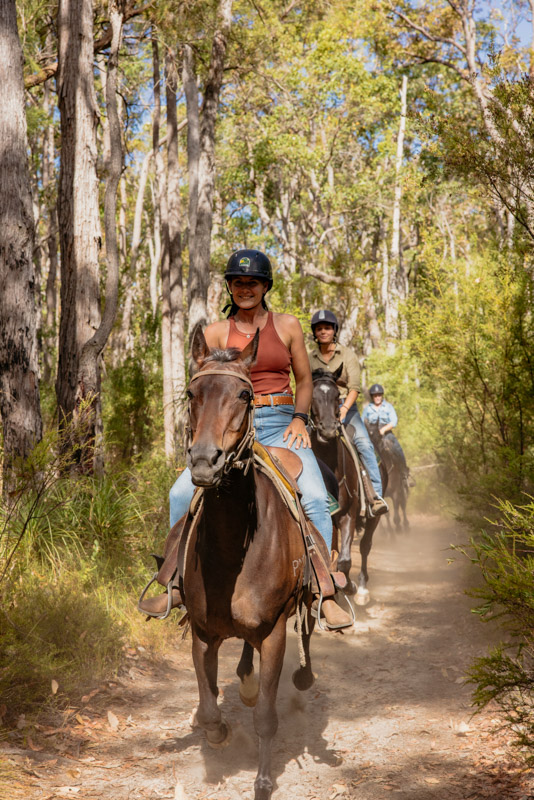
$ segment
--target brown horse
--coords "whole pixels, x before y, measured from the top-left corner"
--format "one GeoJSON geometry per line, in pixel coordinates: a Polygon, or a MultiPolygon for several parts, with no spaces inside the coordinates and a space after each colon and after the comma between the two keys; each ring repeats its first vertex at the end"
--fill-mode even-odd
{"type": "Polygon", "coordinates": [[[242,352],[236,349],[210,350],[198,325],[193,335],[192,354],[198,369],[187,390],[189,401],[190,443],[186,455],[193,483],[204,488],[202,507],[192,526],[186,549],[181,588],[191,623],[193,659],[199,688],[199,701],[195,721],[205,730],[208,742],[212,747],[221,747],[229,742],[230,729],[217,704],[218,651],[223,640],[232,637],[244,639],[244,646],[237,673],[241,680],[241,697],[247,705],[254,705],[254,724],[259,740],[259,767],[255,782],[255,800],[269,800],[273,789],[271,774],[271,745],[278,726],[275,703],[285,650],[287,620],[298,608],[308,614],[309,626],[304,625],[302,639],[305,664],[293,674],[293,682],[300,691],[308,688],[315,682],[308,653],[313,622],[310,612],[312,595],[304,585],[305,550],[299,526],[269,478],[254,467],[252,452],[253,388],[249,378],[250,368],[256,357],[259,333],[242,352]],[[259,682],[252,690],[254,649],[260,654],[259,682]]]}
{"type": "Polygon", "coordinates": [[[340,436],[341,428],[339,417],[340,393],[336,381],[341,376],[342,365],[334,373],[321,369],[313,372],[313,390],[311,411],[312,447],[315,454],[334,474],[338,483],[340,508],[333,518],[334,527],[339,533],[338,550],[339,548],[338,569],[346,575],[348,582],[345,592],[356,595],[355,599],[357,604],[364,605],[369,602],[367,559],[372,546],[373,535],[380,518],[362,515],[362,505],[358,478],[354,462],[343,443],[340,436]],[[356,528],[364,530],[360,542],[361,568],[356,585],[350,578],[350,570],[352,565],[351,548],[356,528]]]}
{"type": "MultiPolygon", "coordinates": [[[[388,434],[382,436],[379,431],[380,422],[371,423],[367,419],[365,423],[375,450],[379,454],[381,463],[387,472],[388,478],[387,487],[383,493],[392,499],[394,510],[394,523],[397,530],[401,529],[401,511],[402,513],[402,526],[406,529],[410,527],[406,511],[406,507],[409,490],[405,475],[406,469],[406,464],[400,457],[388,434]]],[[[388,527],[391,527],[391,521],[388,514],[388,527]]]]}

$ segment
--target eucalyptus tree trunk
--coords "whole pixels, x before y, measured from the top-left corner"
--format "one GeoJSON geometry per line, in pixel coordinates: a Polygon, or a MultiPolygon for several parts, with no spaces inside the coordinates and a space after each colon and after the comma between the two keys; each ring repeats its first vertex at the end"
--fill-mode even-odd
{"type": "Polygon", "coordinates": [[[175,55],[168,50],[165,62],[167,129],[167,190],[169,253],[171,361],[171,376],[174,420],[175,450],[184,422],[182,399],[185,391],[184,323],[182,258],[180,191],[180,174],[178,154],[177,89],[175,55]]]}
{"type": "Polygon", "coordinates": [[[53,113],[50,101],[50,89],[49,82],[45,82],[43,89],[43,107],[48,119],[44,134],[43,149],[42,177],[44,200],[47,210],[47,235],[46,239],[47,261],[48,266],[45,291],[46,310],[45,315],[45,333],[43,345],[43,355],[44,381],[49,382],[52,378],[54,370],[52,358],[57,342],[57,282],[58,270],[57,243],[58,228],[57,207],[55,199],[55,149],[53,113]]]}
{"type": "Polygon", "coordinates": [[[34,235],[34,225],[27,156],[27,140],[21,47],[18,35],[15,0],[1,0],[0,5],[0,289],[0,410],[3,429],[4,457],[4,492],[9,490],[14,459],[27,457],[42,436],[38,374],[37,324],[35,298],[35,276],[32,258],[34,235]]]}
{"type": "Polygon", "coordinates": [[[163,391],[163,413],[165,452],[167,462],[171,464],[175,456],[175,427],[173,401],[172,360],[171,303],[169,221],[167,194],[167,184],[164,161],[160,148],[161,87],[159,48],[155,31],[153,31],[152,40],[154,105],[152,133],[153,139],[153,151],[156,169],[156,199],[161,225],[161,258],[160,263],[161,285],[161,303],[162,317],[161,321],[162,343],[163,391]]]}
{"type": "Polygon", "coordinates": [[[122,30],[123,13],[113,0],[109,3],[112,36],[106,81],[106,102],[110,141],[104,208],[107,268],[105,313],[101,318],[98,261],[100,243],[96,133],[98,118],[93,71],[93,0],[60,0],[58,15],[59,58],[58,63],[58,93],[62,135],[60,180],[58,201],[61,253],[61,310],[58,373],[56,387],[61,425],[73,418],[78,419],[79,409],[85,407],[84,424],[76,442],[82,465],[88,469],[94,468],[91,451],[101,424],[99,403],[100,383],[99,358],[110,334],[116,314],[118,290],[118,256],[116,222],[116,197],[122,162],[122,148],[116,96],[118,53],[122,30]]]}
{"type": "Polygon", "coordinates": [[[399,309],[400,305],[407,295],[407,284],[402,255],[401,230],[402,168],[407,106],[407,90],[408,82],[407,77],[403,76],[400,94],[401,105],[396,154],[394,196],[392,226],[391,251],[391,258],[389,264],[388,291],[388,298],[386,310],[385,328],[389,351],[394,353],[396,341],[400,336],[399,321],[399,309]]]}
{"type": "MultiPolygon", "coordinates": [[[[227,46],[227,40],[231,25],[232,0],[219,0],[217,11],[217,26],[213,37],[209,71],[204,90],[204,100],[200,126],[198,157],[198,193],[193,240],[193,246],[189,245],[190,259],[188,292],[189,308],[189,326],[191,330],[198,322],[206,324],[208,318],[207,305],[207,295],[210,277],[211,232],[212,228],[215,172],[215,128],[227,46]]],[[[191,135],[191,121],[189,115],[194,113],[193,105],[189,101],[186,87],[186,93],[188,120],[188,140],[191,135]]]]}

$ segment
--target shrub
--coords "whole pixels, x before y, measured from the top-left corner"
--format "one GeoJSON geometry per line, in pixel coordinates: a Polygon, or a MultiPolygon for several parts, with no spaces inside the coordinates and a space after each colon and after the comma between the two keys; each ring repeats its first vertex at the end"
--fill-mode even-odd
{"type": "Polygon", "coordinates": [[[515,745],[525,748],[526,759],[534,764],[534,501],[519,507],[507,502],[499,502],[501,518],[495,525],[496,530],[484,533],[480,539],[471,541],[470,559],[480,570],[484,584],[469,593],[481,601],[475,611],[484,620],[501,619],[507,634],[507,641],[494,648],[488,655],[477,660],[470,671],[470,680],[475,685],[474,702],[479,709],[494,700],[506,725],[513,732],[515,745]]]}

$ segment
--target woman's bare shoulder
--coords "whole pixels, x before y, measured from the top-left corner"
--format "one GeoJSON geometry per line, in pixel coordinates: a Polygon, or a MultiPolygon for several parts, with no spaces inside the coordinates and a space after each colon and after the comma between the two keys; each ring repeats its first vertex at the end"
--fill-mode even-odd
{"type": "Polygon", "coordinates": [[[229,333],[230,325],[229,320],[222,320],[211,324],[205,329],[204,334],[209,347],[225,348],[229,333]]]}
{"type": "Polygon", "coordinates": [[[276,324],[290,332],[294,332],[298,330],[302,330],[300,322],[296,316],[287,313],[283,313],[273,312],[273,314],[276,324]]]}

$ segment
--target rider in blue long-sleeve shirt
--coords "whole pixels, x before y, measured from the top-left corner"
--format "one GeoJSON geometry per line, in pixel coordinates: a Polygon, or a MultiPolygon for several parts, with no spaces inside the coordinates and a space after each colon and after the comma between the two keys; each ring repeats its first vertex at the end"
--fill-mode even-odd
{"type": "Polygon", "coordinates": [[[392,429],[397,426],[398,420],[396,412],[392,404],[384,399],[384,388],[379,384],[374,384],[369,391],[371,398],[371,402],[365,408],[362,414],[362,419],[372,424],[378,422],[380,435],[388,438],[390,448],[396,455],[401,465],[405,480],[408,486],[413,486],[415,482],[410,473],[403,450],[392,429]]]}

